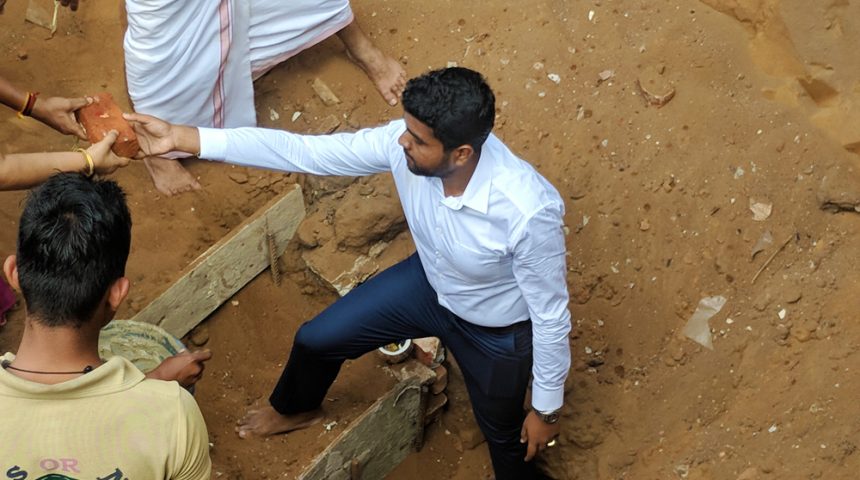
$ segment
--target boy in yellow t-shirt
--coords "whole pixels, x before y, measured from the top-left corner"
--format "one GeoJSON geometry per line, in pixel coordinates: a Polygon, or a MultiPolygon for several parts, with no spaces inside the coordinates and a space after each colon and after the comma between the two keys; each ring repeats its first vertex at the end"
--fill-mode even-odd
{"type": "Polygon", "coordinates": [[[58,174],[33,191],[27,201],[20,222],[16,256],[9,256],[2,267],[12,287],[22,292],[28,308],[23,337],[16,355],[7,353],[0,360],[0,438],[4,439],[0,452],[0,476],[16,480],[44,478],[87,480],[166,479],[210,479],[211,469],[207,431],[200,410],[188,392],[180,384],[193,384],[202,373],[202,363],[211,355],[207,352],[185,353],[172,357],[146,377],[125,359],[115,357],[105,363],[98,356],[98,336],[129,292],[129,281],[123,275],[130,246],[131,221],[123,192],[115,182],[92,180],[78,174],[58,174]]]}

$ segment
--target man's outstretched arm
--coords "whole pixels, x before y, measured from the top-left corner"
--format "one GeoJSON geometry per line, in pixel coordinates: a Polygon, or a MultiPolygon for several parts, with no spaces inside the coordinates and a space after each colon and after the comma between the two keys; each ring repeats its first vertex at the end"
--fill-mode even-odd
{"type": "Polygon", "coordinates": [[[205,159],[246,166],[283,171],[321,175],[360,176],[390,171],[392,160],[403,153],[396,140],[405,128],[400,120],[381,127],[364,129],[354,133],[340,133],[329,135],[303,135],[281,130],[258,128],[214,129],[173,125],[151,116],[139,114],[126,114],[125,118],[130,121],[137,134],[144,155],[159,155],[172,151],[179,151],[194,154],[205,159]]]}

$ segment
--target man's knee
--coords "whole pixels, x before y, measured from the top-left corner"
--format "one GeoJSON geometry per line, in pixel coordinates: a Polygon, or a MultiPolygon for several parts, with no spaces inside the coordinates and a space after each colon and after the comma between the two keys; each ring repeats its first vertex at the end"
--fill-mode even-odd
{"type": "Polygon", "coordinates": [[[293,348],[303,352],[312,354],[323,353],[329,351],[331,346],[331,342],[327,335],[325,335],[323,329],[318,328],[311,322],[305,322],[299,329],[295,336],[293,348]]]}

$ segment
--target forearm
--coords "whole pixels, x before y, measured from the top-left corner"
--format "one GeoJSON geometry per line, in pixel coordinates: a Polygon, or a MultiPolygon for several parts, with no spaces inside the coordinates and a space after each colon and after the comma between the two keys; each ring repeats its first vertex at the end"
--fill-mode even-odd
{"type": "Polygon", "coordinates": [[[570,314],[565,310],[564,314],[557,320],[550,322],[532,320],[534,326],[533,365],[532,406],[541,411],[551,411],[560,408],[563,403],[564,387],[571,363],[569,342],[570,320],[570,314]]]}
{"type": "Polygon", "coordinates": [[[56,173],[65,172],[87,172],[88,168],[85,157],[80,152],[53,152],[45,153],[15,154],[0,156],[0,191],[28,189],[43,182],[56,173]]]}
{"type": "Polygon", "coordinates": [[[176,151],[197,155],[200,153],[200,136],[198,128],[184,125],[174,125],[172,127],[171,134],[176,151]]]}
{"type": "Polygon", "coordinates": [[[0,102],[10,108],[16,111],[20,111],[27,99],[27,93],[18,89],[12,84],[4,78],[0,76],[0,102]]]}
{"type": "Polygon", "coordinates": [[[223,161],[234,164],[282,171],[322,175],[361,176],[390,171],[391,146],[396,146],[396,125],[370,129],[364,129],[354,133],[341,133],[329,135],[305,135],[279,130],[256,128],[242,128],[223,130],[204,128],[199,129],[201,152],[201,157],[212,160],[223,161]]]}

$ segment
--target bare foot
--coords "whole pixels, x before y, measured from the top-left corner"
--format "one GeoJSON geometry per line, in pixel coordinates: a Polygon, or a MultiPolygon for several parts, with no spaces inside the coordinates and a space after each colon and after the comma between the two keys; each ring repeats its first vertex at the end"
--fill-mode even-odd
{"type": "Polygon", "coordinates": [[[390,106],[395,106],[401,97],[406,84],[406,73],[402,66],[394,59],[385,55],[379,50],[374,47],[375,54],[365,54],[365,60],[361,60],[358,55],[350,55],[353,60],[366,72],[368,76],[375,84],[380,93],[390,106]]]}
{"type": "Polygon", "coordinates": [[[293,415],[282,415],[270,406],[255,410],[251,410],[241,419],[237,423],[236,431],[239,437],[244,439],[251,436],[264,437],[309,427],[319,422],[323,417],[322,410],[320,409],[293,415]]]}
{"type": "Polygon", "coordinates": [[[352,23],[338,32],[338,36],[344,43],[347,48],[347,53],[352,60],[365,71],[368,76],[374,83],[385,100],[392,106],[396,106],[406,85],[406,72],[398,61],[382,53],[360,29],[354,20],[352,23]]]}
{"type": "Polygon", "coordinates": [[[167,196],[171,196],[194,190],[198,190],[202,187],[197,180],[184,168],[178,160],[167,159],[162,157],[146,157],[144,162],[151,176],[156,189],[167,196]]]}

